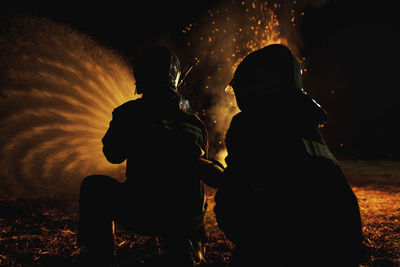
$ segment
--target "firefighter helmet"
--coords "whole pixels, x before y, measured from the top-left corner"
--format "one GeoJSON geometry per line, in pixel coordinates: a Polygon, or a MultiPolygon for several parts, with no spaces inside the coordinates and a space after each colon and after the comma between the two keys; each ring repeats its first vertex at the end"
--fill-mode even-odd
{"type": "Polygon", "coordinates": [[[176,92],[181,73],[181,68],[179,60],[177,56],[169,49],[165,47],[161,46],[153,49],[146,53],[142,58],[138,60],[133,62],[133,69],[136,82],[136,91],[140,94],[149,87],[156,88],[156,87],[161,88],[167,86],[176,92]]]}
{"type": "Polygon", "coordinates": [[[298,60],[286,46],[279,44],[273,44],[253,52],[246,56],[238,66],[234,74],[234,76],[230,84],[233,88],[239,107],[249,104],[255,99],[261,97],[266,97],[278,94],[294,92],[298,92],[303,93],[302,86],[301,68],[298,60]]]}

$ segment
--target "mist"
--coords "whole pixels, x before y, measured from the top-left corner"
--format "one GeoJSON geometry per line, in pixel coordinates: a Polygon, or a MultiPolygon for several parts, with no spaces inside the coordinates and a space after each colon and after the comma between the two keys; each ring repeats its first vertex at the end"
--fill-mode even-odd
{"type": "MultiPolygon", "coordinates": [[[[77,193],[82,179],[90,174],[103,174],[124,180],[125,164],[115,165],[108,163],[102,153],[101,139],[106,131],[114,108],[125,102],[136,98],[134,80],[128,58],[84,33],[66,24],[45,17],[25,16],[15,16],[5,24],[0,40],[0,47],[3,52],[0,57],[1,70],[0,91],[1,114],[0,119],[0,194],[5,195],[50,195],[77,193]]],[[[273,43],[281,43],[287,45],[305,66],[301,53],[302,41],[297,28],[303,15],[301,11],[303,4],[254,1],[225,1],[217,4],[180,31],[181,38],[176,40],[161,35],[154,44],[168,44],[175,49],[183,64],[194,67],[179,91],[189,100],[194,111],[198,113],[205,122],[209,132],[210,147],[209,156],[223,162],[226,152],[224,139],[232,117],[239,112],[234,94],[225,91],[238,64],[248,53],[273,43]]]]}
{"type": "Polygon", "coordinates": [[[83,178],[89,174],[100,173],[111,175],[118,178],[123,176],[124,166],[110,165],[102,154],[101,138],[107,130],[113,109],[124,102],[136,98],[134,94],[134,81],[129,67],[119,55],[97,43],[88,36],[65,25],[46,18],[34,17],[17,17],[8,23],[1,37],[1,89],[0,102],[1,106],[0,129],[0,191],[1,195],[55,195],[65,193],[76,193],[83,178]]]}

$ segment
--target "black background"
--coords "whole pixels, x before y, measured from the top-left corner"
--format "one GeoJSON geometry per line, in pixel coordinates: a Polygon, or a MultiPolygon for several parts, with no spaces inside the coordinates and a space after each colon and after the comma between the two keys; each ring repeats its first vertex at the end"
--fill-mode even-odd
{"type": "MultiPolygon", "coordinates": [[[[397,14],[395,2],[328,0],[298,1],[297,6],[305,12],[297,26],[302,42],[299,53],[307,58],[306,65],[308,70],[304,75],[304,88],[328,111],[328,124],[322,131],[334,153],[340,157],[371,158],[400,158],[399,132],[397,124],[399,111],[398,101],[400,97],[398,77],[399,67],[397,14]]],[[[135,1],[123,3],[102,1],[96,3],[84,2],[56,1],[44,3],[32,1],[28,3],[15,1],[11,4],[2,4],[2,21],[13,15],[44,16],[66,24],[89,35],[99,42],[119,52],[128,58],[135,57],[143,48],[165,36],[179,43],[184,43],[184,37],[181,32],[184,27],[206,14],[207,10],[224,1],[165,1],[161,2],[145,1],[135,1]]]]}

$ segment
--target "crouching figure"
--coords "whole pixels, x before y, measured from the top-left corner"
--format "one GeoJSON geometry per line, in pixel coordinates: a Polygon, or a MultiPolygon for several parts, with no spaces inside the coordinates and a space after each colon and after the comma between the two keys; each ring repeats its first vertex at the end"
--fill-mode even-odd
{"type": "Polygon", "coordinates": [[[325,123],[326,114],[319,104],[302,89],[301,71],[299,62],[287,47],[275,44],[251,53],[238,65],[231,83],[241,112],[234,116],[226,136],[227,155],[226,160],[227,165],[219,188],[215,198],[216,204],[214,209],[219,226],[236,246],[232,259],[232,266],[358,266],[362,255],[362,232],[360,214],[357,199],[343,174],[339,164],[330,151],[319,131],[319,126],[325,123]]]}
{"type": "Polygon", "coordinates": [[[87,250],[89,260],[93,261],[94,266],[112,264],[114,249],[113,226],[115,222],[140,234],[162,236],[165,243],[166,266],[195,266],[203,261],[204,216],[206,203],[203,182],[218,178],[223,170],[206,159],[208,146],[207,131],[200,119],[181,104],[181,97],[177,91],[180,74],[179,58],[167,48],[159,47],[152,50],[133,64],[137,93],[143,94],[142,98],[125,103],[115,109],[110,126],[102,140],[104,154],[109,162],[119,164],[127,160],[126,181],[122,183],[108,176],[96,175],[86,177],[81,184],[79,207],[78,243],[87,250]]]}

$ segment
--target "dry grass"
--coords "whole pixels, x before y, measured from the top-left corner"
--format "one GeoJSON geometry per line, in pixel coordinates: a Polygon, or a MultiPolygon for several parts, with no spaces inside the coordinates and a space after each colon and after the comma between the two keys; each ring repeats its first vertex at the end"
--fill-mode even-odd
{"type": "Polygon", "coordinates": [[[394,161],[346,161],[342,162],[342,167],[358,199],[363,223],[364,243],[367,253],[367,258],[364,266],[400,266],[400,162],[394,161]]]}
{"type": "MultiPolygon", "coordinates": [[[[0,201],[0,266],[76,266],[79,261],[80,252],[75,239],[78,215],[77,215],[76,197],[66,200],[58,200],[42,198],[34,199],[4,199],[0,201]]],[[[363,221],[364,241],[368,257],[364,260],[363,266],[400,266],[400,178],[400,163],[394,162],[355,162],[342,162],[343,168],[358,198],[363,221]]],[[[121,266],[150,262],[162,256],[163,252],[162,245],[154,238],[118,231],[116,238],[118,249],[117,263],[121,266]]],[[[208,201],[209,205],[206,220],[206,228],[209,240],[206,244],[207,251],[206,256],[210,266],[225,266],[231,255],[233,245],[218,228],[212,210],[214,204],[213,199],[214,191],[208,190],[209,194],[208,201]]]]}
{"type": "Polygon", "coordinates": [[[367,251],[368,258],[365,264],[368,266],[400,266],[400,187],[393,188],[393,191],[386,191],[368,187],[364,188],[358,187],[354,187],[353,189],[358,198],[363,224],[364,241],[367,251]]]}

